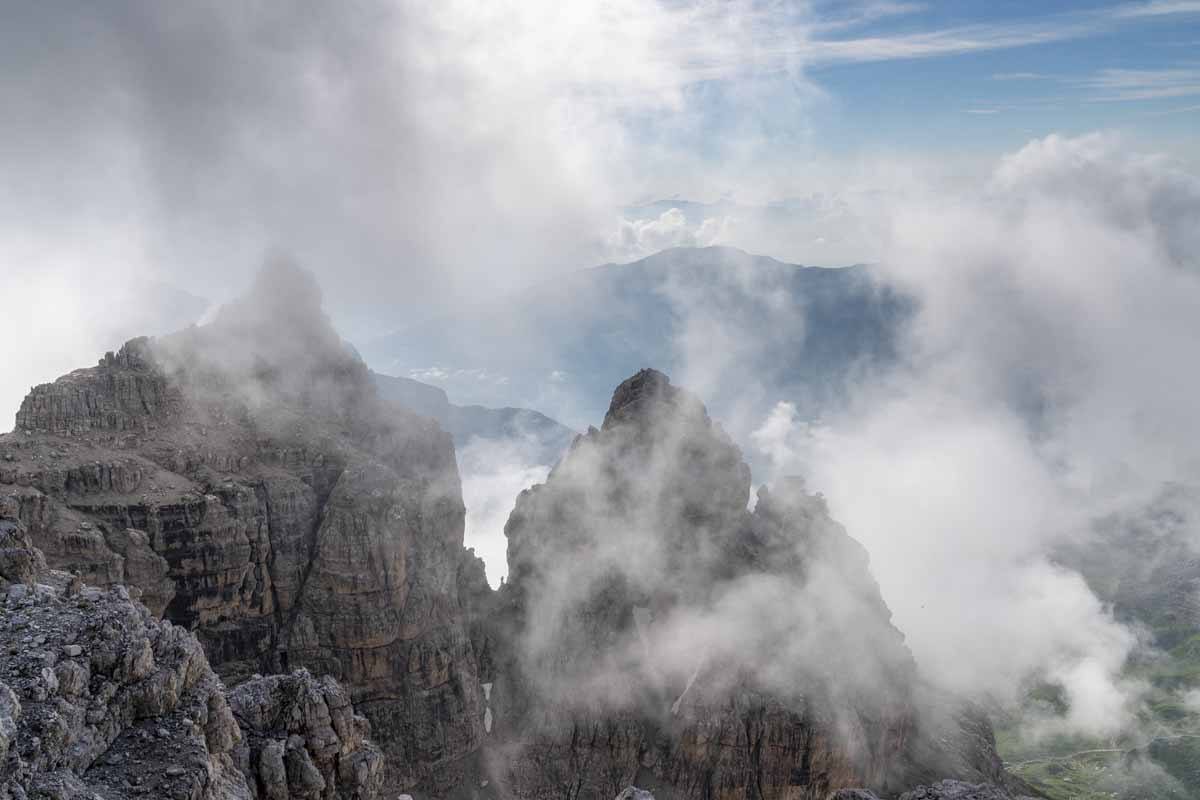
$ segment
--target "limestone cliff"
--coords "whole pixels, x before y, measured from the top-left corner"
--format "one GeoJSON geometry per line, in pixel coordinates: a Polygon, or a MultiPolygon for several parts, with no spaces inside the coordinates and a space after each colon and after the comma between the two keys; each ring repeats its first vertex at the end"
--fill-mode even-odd
{"type": "Polygon", "coordinates": [[[367,368],[339,339],[321,310],[319,292],[307,273],[276,263],[262,273],[247,297],[224,308],[212,323],[162,338],[133,340],[100,363],[33,389],[21,406],[14,433],[0,437],[0,502],[24,525],[52,565],[100,586],[127,584],[153,612],[195,633],[218,674],[233,684],[250,675],[303,668],[344,681],[355,704],[371,720],[397,786],[452,781],[459,760],[476,749],[482,732],[481,692],[457,590],[464,512],[452,441],[433,422],[388,404],[377,396],[367,368]]]}

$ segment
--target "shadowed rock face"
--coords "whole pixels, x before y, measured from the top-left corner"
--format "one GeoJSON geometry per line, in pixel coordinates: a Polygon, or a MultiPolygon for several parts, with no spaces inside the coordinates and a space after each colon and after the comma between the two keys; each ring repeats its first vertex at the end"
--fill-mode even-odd
{"type": "Polygon", "coordinates": [[[344,680],[356,704],[372,721],[398,785],[411,786],[453,773],[458,760],[477,747],[481,733],[480,693],[470,641],[457,596],[464,512],[451,439],[433,423],[379,400],[366,367],[345,348],[320,309],[320,295],[308,274],[278,263],[265,271],[247,297],[222,310],[212,324],[153,340],[133,340],[95,366],[33,389],[22,405],[14,433],[0,437],[0,502],[23,523],[52,566],[75,571],[95,585],[128,584],[155,613],[196,633],[217,672],[231,683],[259,673],[306,668],[344,680]]]}
{"type": "Polygon", "coordinates": [[[646,369],[618,386],[602,427],[579,438],[546,482],[521,494],[507,526],[510,582],[495,596],[482,639],[495,655],[484,672],[494,726],[485,749],[500,796],[610,798],[634,784],[661,798],[823,798],[842,787],[867,787],[890,795],[945,775],[1002,780],[986,720],[982,739],[962,735],[972,715],[959,707],[930,717],[917,712],[923,693],[912,659],[868,570],[867,552],[829,517],[823,501],[794,480],[760,492],[754,512],[747,511],[751,476],[737,449],[696,398],[646,369]],[[935,742],[957,736],[960,750],[937,748],[935,742]]]}

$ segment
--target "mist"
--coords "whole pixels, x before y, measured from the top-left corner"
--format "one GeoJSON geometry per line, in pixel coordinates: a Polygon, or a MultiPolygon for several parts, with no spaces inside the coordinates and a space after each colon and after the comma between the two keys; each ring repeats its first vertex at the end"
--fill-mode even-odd
{"type": "Polygon", "coordinates": [[[638,195],[704,189],[709,173],[692,154],[699,135],[734,164],[758,157],[763,148],[747,146],[759,115],[770,103],[802,107],[810,95],[786,40],[804,33],[773,24],[801,12],[746,3],[677,6],[650,0],[574,4],[453,2],[420,4],[367,0],[327,8],[295,1],[252,6],[223,0],[177,9],[138,0],[105,4],[49,3],[9,9],[0,36],[0,161],[7,188],[0,205],[0,293],[33,300],[5,318],[0,413],[11,414],[31,384],[53,379],[71,365],[86,364],[137,332],[108,324],[143,306],[146,282],[167,283],[219,305],[237,295],[268,253],[282,252],[315,273],[325,289],[327,308],[345,337],[360,340],[608,258],[619,207],[638,195]],[[704,128],[714,106],[740,109],[739,123],[719,132],[704,128]],[[719,96],[692,90],[702,81],[729,83],[719,96]]]}
{"type": "Polygon", "coordinates": [[[919,201],[891,209],[884,274],[920,298],[920,310],[907,333],[904,365],[892,374],[858,384],[852,404],[817,421],[803,420],[785,399],[749,435],[779,473],[800,472],[828,497],[832,513],[870,549],[874,573],[922,668],[950,687],[1012,697],[1031,673],[1062,683],[1071,703],[1067,723],[1090,733],[1111,734],[1132,721],[1141,687],[1118,675],[1137,642],[1136,631],[1117,623],[1080,576],[1056,563],[1052,555],[1059,542],[1086,541],[1091,524],[1118,509],[1138,509],[1171,481],[1195,481],[1198,377],[1185,366],[1200,344],[1200,287],[1193,221],[1200,215],[1200,181],[1163,157],[1140,154],[1112,135],[1046,137],[1001,159],[988,182],[967,195],[925,186],[919,201]]]}
{"type": "MultiPolygon", "coordinates": [[[[1041,128],[1009,147],[914,154],[887,148],[854,159],[812,146],[812,118],[837,107],[813,73],[814,10],[805,4],[761,3],[394,3],[371,0],[333,6],[215,2],[183,7],[133,1],[103,4],[36,3],[7,11],[0,33],[0,260],[0,294],[9,300],[0,329],[0,415],[11,417],[29,387],[90,363],[134,335],[169,333],[236,295],[269,254],[282,254],[314,272],[340,335],[358,342],[453,309],[472,309],[586,266],[641,257],[668,247],[731,244],[778,258],[833,267],[871,261],[873,279],[916,299],[895,366],[857,374],[843,406],[810,416],[808,403],[744,369],[767,343],[685,284],[662,286],[685,323],[669,345],[681,365],[673,382],[721,405],[720,420],[755,468],[755,486],[798,474],[870,555],[870,569],[923,674],[952,690],[1014,700],[1032,675],[1063,685],[1071,705],[1062,725],[1105,736],[1133,724],[1144,687],[1120,674],[1142,642],[1055,553],[1064,543],[1085,542],[1096,519],[1141,508],[1170,483],[1200,480],[1200,374],[1200,180],[1192,168],[1117,133],[1069,134],[1041,128]]],[[[780,630],[749,626],[769,608],[827,590],[819,575],[810,588],[770,579],[733,585],[710,605],[659,621],[651,634],[672,687],[690,676],[701,651],[718,660],[740,649],[767,648],[780,630]]],[[[546,479],[553,467],[517,441],[474,442],[458,452],[467,504],[467,539],[497,576],[505,567],[503,528],[520,490],[546,479]]],[[[804,314],[753,271],[733,270],[725,279],[757,302],[779,337],[804,338],[804,314]]],[[[620,521],[609,562],[654,533],[641,517],[620,521]]],[[[636,577],[648,583],[664,561],[654,546],[636,577]]],[[[797,609],[782,620],[790,631],[815,624],[797,609]]],[[[619,656],[647,668],[630,641],[619,656]]],[[[771,654],[809,666],[799,650],[771,654]]],[[[775,689],[792,674],[762,676],[775,689]]],[[[530,351],[546,345],[528,330],[530,351]]]]}

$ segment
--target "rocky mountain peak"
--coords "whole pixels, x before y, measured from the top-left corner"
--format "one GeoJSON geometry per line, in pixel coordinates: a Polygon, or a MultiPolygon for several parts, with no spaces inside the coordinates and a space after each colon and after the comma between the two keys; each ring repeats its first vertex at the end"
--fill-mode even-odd
{"type": "Polygon", "coordinates": [[[700,590],[747,507],[751,475],[739,449],[721,427],[711,421],[698,398],[671,384],[665,374],[647,368],[618,386],[601,430],[593,429],[578,439],[545,483],[520,496],[507,526],[510,579],[520,584],[523,575],[560,573],[562,560],[572,562],[582,557],[595,569],[621,575],[628,586],[653,593],[700,590]],[[556,521],[550,535],[546,520],[529,517],[552,513],[556,521]]]}
{"type": "MultiPolygon", "coordinates": [[[[125,584],[138,592],[153,614],[193,632],[217,674],[232,684],[257,674],[307,668],[315,675],[334,675],[373,722],[393,781],[404,787],[450,780],[482,735],[475,661],[458,597],[457,572],[462,551],[464,510],[452,441],[434,422],[380,400],[365,364],[340,340],[321,308],[319,291],[309,274],[278,262],[267,266],[244,297],[226,306],[211,323],[153,339],[135,339],[97,364],[33,389],[18,416],[18,433],[0,437],[0,510],[9,509],[54,568],[77,571],[89,584],[125,584]]],[[[281,752],[291,778],[295,755],[288,734],[271,732],[263,782],[275,781],[281,752]]],[[[316,772],[304,767],[306,787],[319,785],[316,772]]],[[[18,562],[0,539],[0,561],[18,562]]]]}
{"type": "Polygon", "coordinates": [[[645,428],[669,420],[699,422],[708,422],[707,412],[700,400],[688,392],[672,385],[668,376],[654,369],[645,368],[621,383],[615,390],[602,426],[605,431],[622,424],[632,424],[645,428]]]}
{"type": "Polygon", "coordinates": [[[495,756],[495,779],[509,795],[540,799],[562,796],[565,785],[577,798],[645,797],[647,792],[625,788],[635,781],[658,798],[753,797],[774,800],[822,800],[841,787],[865,786],[893,796],[931,774],[993,780],[1000,770],[989,738],[963,735],[954,713],[934,720],[919,711],[921,691],[912,658],[869,571],[867,552],[830,515],[824,500],[794,478],[760,490],[755,512],[746,509],[751,475],[740,452],[695,396],[676,386],[662,373],[646,368],[618,385],[602,427],[580,437],[544,483],[521,494],[507,524],[509,578],[476,636],[487,652],[489,734],[484,748],[495,756]],[[951,739],[972,742],[950,758],[936,751],[951,739]]]}

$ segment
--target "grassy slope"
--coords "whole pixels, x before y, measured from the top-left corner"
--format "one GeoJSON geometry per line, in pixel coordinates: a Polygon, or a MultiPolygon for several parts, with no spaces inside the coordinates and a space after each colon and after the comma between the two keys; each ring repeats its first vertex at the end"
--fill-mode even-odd
{"type": "MultiPolygon", "coordinates": [[[[1018,713],[1000,724],[997,737],[1000,752],[1012,771],[1054,800],[1200,800],[1200,705],[1185,701],[1188,690],[1200,690],[1200,632],[1156,629],[1156,641],[1179,643],[1156,658],[1127,666],[1126,676],[1145,681],[1149,687],[1139,721],[1140,731],[1109,741],[1079,737],[1052,736],[1035,739],[1023,735],[1022,716],[1018,713]]],[[[1045,711],[1045,687],[1030,692],[1032,704],[1045,711]]]]}

